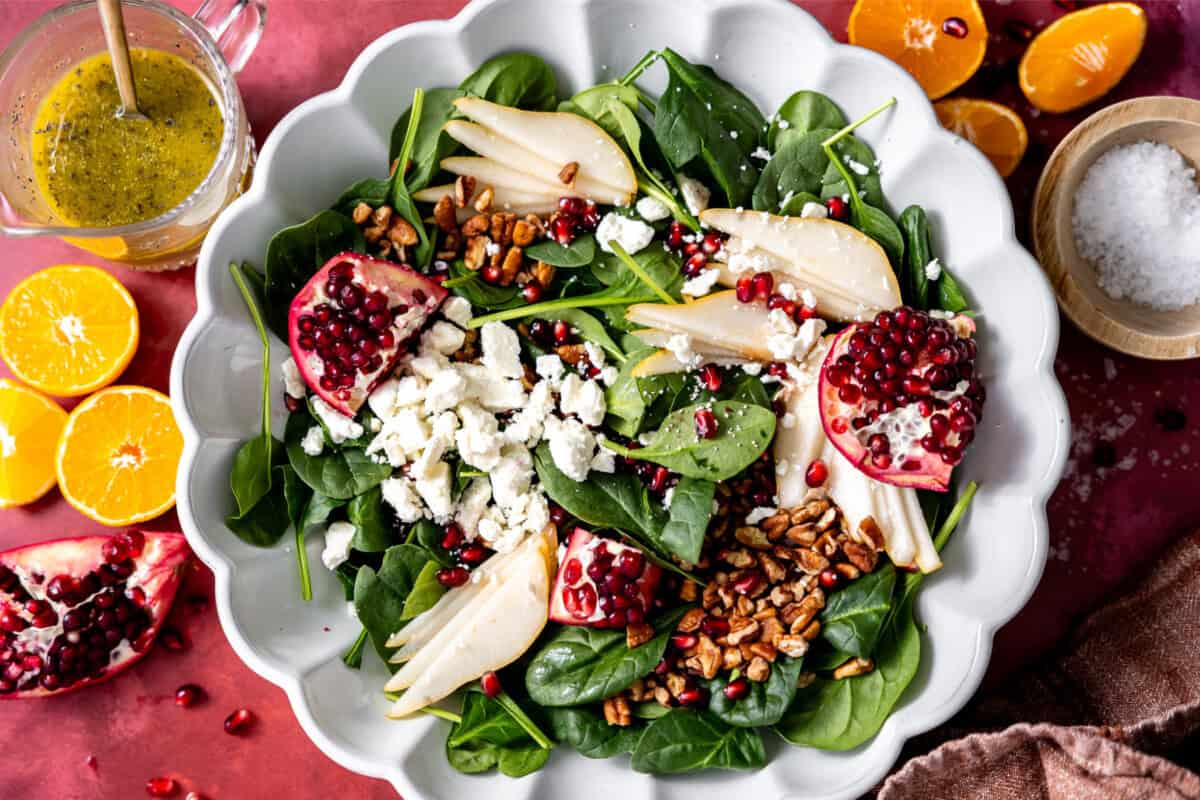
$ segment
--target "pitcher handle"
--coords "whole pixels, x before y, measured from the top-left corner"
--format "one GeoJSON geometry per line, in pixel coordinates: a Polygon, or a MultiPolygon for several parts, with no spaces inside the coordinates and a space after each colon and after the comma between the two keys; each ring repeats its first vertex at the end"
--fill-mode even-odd
{"type": "Polygon", "coordinates": [[[239,73],[249,59],[260,39],[266,24],[267,12],[267,0],[205,0],[193,17],[208,30],[222,52],[232,72],[239,73]]]}

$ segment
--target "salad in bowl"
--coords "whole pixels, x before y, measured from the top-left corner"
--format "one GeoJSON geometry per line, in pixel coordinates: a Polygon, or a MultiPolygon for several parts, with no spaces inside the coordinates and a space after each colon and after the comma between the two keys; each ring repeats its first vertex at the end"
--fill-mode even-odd
{"type": "Polygon", "coordinates": [[[800,89],[769,116],[716,72],[666,49],[647,54],[623,78],[560,98],[553,71],[537,56],[513,52],[489,60],[454,88],[419,90],[393,130],[390,177],[363,179],[309,221],[276,232],[261,259],[229,269],[263,338],[263,431],[240,447],[232,464],[230,532],[252,545],[271,546],[290,533],[306,598],[313,568],[334,571],[363,630],[343,661],[355,670],[371,650],[390,666],[390,717],[430,714],[447,719],[445,756],[457,770],[522,776],[540,769],[556,745],[595,759],[630,754],[632,769],[653,774],[763,766],[766,735],[803,747],[847,751],[875,737],[921,666],[922,641],[913,601],[976,492],[954,476],[984,414],[986,392],[976,368],[978,330],[962,288],[933,251],[929,219],[918,205],[894,214],[881,190],[879,162],[855,129],[896,102],[889,98],[855,121],[823,94],[800,89]],[[666,70],[666,90],[653,97],[637,84],[646,69],[666,70]],[[282,399],[289,413],[282,440],[270,430],[271,404],[282,399]],[[304,537],[324,535],[320,566],[309,565],[304,537]],[[292,357],[270,364],[270,336],[286,341],[292,357]]]}

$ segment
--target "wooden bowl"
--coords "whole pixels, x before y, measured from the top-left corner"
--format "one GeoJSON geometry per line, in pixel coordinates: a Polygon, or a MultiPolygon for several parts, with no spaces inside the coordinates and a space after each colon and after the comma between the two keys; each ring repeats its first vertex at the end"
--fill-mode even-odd
{"type": "Polygon", "coordinates": [[[1107,107],[1087,118],[1067,135],[1052,154],[1037,184],[1032,216],[1032,235],[1037,257],[1049,277],[1063,312],[1089,336],[1122,352],[1159,361],[1200,357],[1200,304],[1173,311],[1162,311],[1126,300],[1115,300],[1099,287],[1095,267],[1078,253],[1072,221],[1075,192],[1092,162],[1114,147],[1145,140],[1165,143],[1177,149],[1193,167],[1200,165],[1200,100],[1164,96],[1133,99],[1107,107]]]}

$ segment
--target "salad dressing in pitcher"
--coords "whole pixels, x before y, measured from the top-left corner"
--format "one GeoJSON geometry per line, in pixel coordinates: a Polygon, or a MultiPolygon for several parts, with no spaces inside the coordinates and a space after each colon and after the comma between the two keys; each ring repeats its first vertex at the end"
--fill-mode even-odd
{"type": "Polygon", "coordinates": [[[34,170],[38,188],[56,215],[66,224],[83,227],[117,226],[152,219],[184,201],[203,181],[212,168],[220,147],[224,123],[220,106],[207,80],[181,57],[155,48],[133,48],[130,52],[140,108],[147,120],[119,118],[121,104],[109,55],[103,52],[78,64],[48,91],[34,122],[31,143],[34,170]]]}

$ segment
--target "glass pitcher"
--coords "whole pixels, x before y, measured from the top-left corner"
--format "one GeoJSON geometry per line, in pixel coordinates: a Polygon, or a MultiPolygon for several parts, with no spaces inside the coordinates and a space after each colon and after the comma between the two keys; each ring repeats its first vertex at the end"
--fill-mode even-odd
{"type": "Polygon", "coordinates": [[[83,0],[54,9],[37,20],[0,55],[0,108],[6,109],[0,152],[0,230],[9,237],[55,236],[102,257],[140,269],[157,270],[178,268],[194,261],[204,236],[219,213],[248,186],[255,153],[246,113],[234,76],[244,66],[261,36],[266,20],[266,0],[205,0],[193,18],[157,0],[122,0],[129,46],[154,48],[172,53],[186,60],[209,82],[222,111],[224,126],[218,154],[208,175],[182,203],[152,219],[106,229],[64,225],[42,195],[34,175],[31,151],[32,126],[43,98],[74,65],[106,49],[99,11],[94,0],[83,0]]]}

